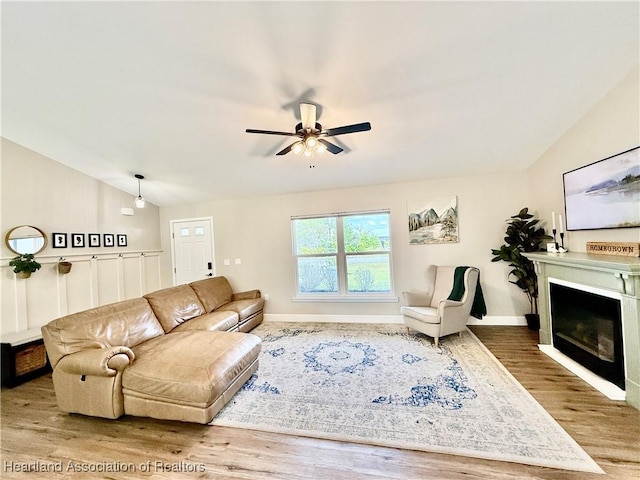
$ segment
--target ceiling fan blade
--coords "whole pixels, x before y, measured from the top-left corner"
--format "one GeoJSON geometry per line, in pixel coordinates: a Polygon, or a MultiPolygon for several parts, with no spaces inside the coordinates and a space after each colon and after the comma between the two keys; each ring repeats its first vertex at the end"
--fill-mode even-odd
{"type": "Polygon", "coordinates": [[[284,155],[290,152],[295,144],[299,142],[294,142],[286,147],[282,150],[275,154],[278,155],[284,155]]]}
{"type": "Polygon", "coordinates": [[[328,151],[334,154],[336,154],[342,152],[343,150],[342,148],[334,144],[329,142],[326,140],[319,138],[318,137],[318,142],[322,144],[326,147],[328,151]]]}
{"type": "Polygon", "coordinates": [[[266,130],[250,129],[246,129],[246,133],[253,133],[264,134],[277,135],[294,136],[298,136],[298,134],[296,133],[286,132],[274,131],[266,130]]]}
{"type": "Polygon", "coordinates": [[[351,133],[353,133],[371,130],[371,125],[368,121],[363,123],[355,124],[346,126],[328,129],[320,134],[324,136],[333,136],[351,133]]]}
{"type": "Polygon", "coordinates": [[[302,128],[305,130],[311,129],[312,131],[315,127],[316,123],[316,106],[312,104],[306,103],[300,103],[300,108],[302,128]]]}

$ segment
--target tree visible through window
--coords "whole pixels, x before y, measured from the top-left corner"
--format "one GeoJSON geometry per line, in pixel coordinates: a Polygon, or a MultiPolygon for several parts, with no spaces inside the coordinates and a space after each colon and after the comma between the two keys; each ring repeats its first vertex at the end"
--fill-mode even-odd
{"type": "Polygon", "coordinates": [[[297,294],[350,295],[392,293],[391,273],[391,255],[388,212],[345,214],[321,217],[292,218],[293,242],[293,252],[296,260],[297,294]]]}

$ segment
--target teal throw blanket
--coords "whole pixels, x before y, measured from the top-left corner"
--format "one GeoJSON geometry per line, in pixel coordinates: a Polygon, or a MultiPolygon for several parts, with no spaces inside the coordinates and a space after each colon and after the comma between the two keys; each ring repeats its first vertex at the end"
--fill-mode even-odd
{"type": "MultiPolygon", "coordinates": [[[[464,275],[467,269],[472,267],[464,266],[458,266],[454,272],[454,277],[453,288],[448,298],[448,300],[460,301],[465,292],[464,279],[464,275]]],[[[480,319],[487,313],[486,305],[484,299],[480,283],[480,278],[478,278],[471,311],[471,316],[480,319]]]]}

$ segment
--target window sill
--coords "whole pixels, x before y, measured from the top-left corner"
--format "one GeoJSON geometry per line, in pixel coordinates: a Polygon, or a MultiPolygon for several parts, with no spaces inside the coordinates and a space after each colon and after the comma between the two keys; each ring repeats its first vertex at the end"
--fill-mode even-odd
{"type": "Polygon", "coordinates": [[[324,303],[398,303],[400,299],[396,296],[390,295],[352,295],[348,296],[342,295],[299,295],[291,298],[291,302],[324,303]]]}

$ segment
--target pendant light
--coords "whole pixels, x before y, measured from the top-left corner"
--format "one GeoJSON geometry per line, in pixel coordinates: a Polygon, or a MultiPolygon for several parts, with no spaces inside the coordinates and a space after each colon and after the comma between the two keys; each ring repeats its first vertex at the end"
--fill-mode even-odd
{"type": "Polygon", "coordinates": [[[136,199],[135,200],[135,206],[138,208],[144,208],[145,204],[145,199],[141,196],[140,183],[141,180],[144,179],[144,176],[140,174],[136,174],[134,175],[138,182],[138,195],[136,199]]]}

